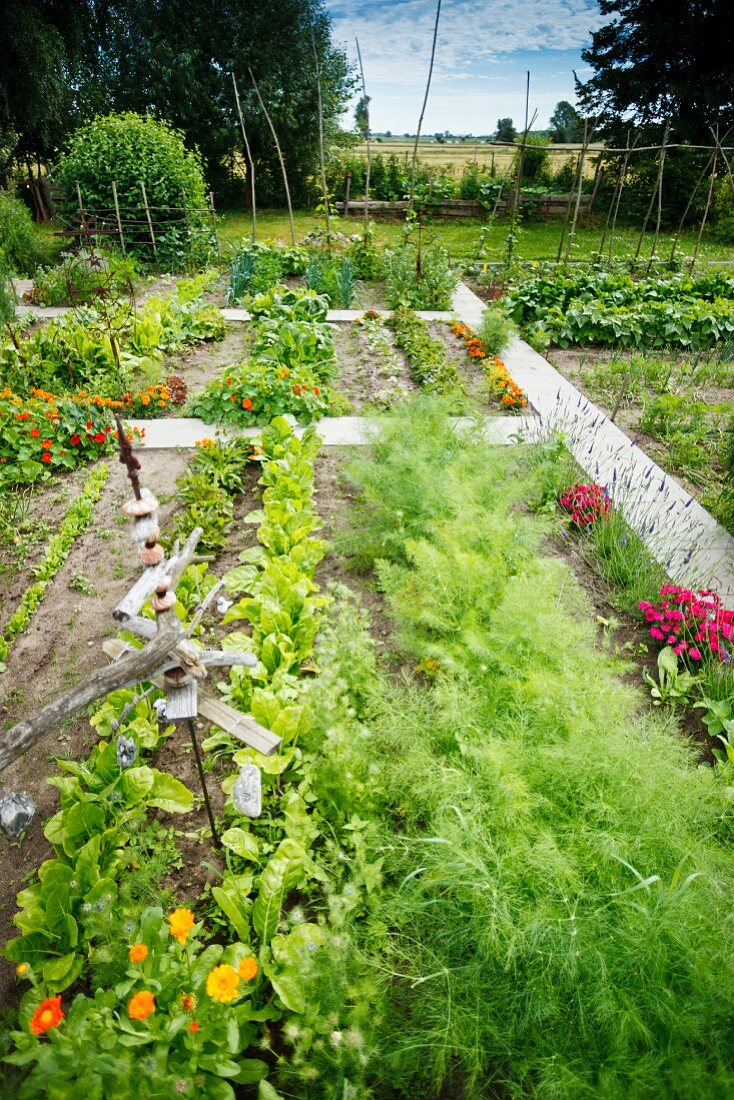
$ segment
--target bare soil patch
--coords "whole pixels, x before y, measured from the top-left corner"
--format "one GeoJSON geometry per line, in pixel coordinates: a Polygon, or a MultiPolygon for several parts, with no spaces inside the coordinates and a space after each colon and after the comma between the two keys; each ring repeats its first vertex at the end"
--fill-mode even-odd
{"type": "MultiPolygon", "coordinates": [[[[250,336],[248,326],[236,322],[226,326],[225,337],[220,341],[208,342],[191,345],[166,358],[164,366],[164,377],[175,375],[181,377],[186,384],[189,399],[201,392],[209,381],[216,377],[226,368],[242,362],[247,356],[250,336]]],[[[171,416],[181,416],[181,409],[170,405],[165,414],[171,416]]]]}
{"type": "Polygon", "coordinates": [[[376,407],[382,407],[403,396],[417,393],[420,389],[411,379],[408,366],[402,353],[393,344],[394,358],[393,366],[387,366],[369,346],[362,326],[353,322],[339,322],[332,326],[335,353],[339,368],[334,384],[338,391],[350,400],[353,413],[358,415],[376,407]]]}

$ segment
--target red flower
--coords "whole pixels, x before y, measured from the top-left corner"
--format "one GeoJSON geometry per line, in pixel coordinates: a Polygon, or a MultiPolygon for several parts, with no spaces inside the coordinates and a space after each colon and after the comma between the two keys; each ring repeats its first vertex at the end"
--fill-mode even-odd
{"type": "Polygon", "coordinates": [[[52,461],[52,457],[50,453],[46,452],[44,452],[41,457],[41,460],[45,463],[49,463],[52,461]]]}
{"type": "Polygon", "coordinates": [[[34,427],[30,431],[29,435],[33,438],[38,438],[40,435],[40,431],[39,429],[34,427]]]}
{"type": "Polygon", "coordinates": [[[93,423],[90,419],[88,422],[87,420],[86,427],[87,429],[91,429],[93,427],[93,423]]]}
{"type": "Polygon", "coordinates": [[[75,446],[79,445],[80,441],[80,438],[78,434],[75,434],[71,436],[70,440],[71,444],[75,446]]]}
{"type": "Polygon", "coordinates": [[[315,395],[319,395],[320,392],[318,387],[313,387],[313,392],[315,395]]]}
{"type": "Polygon", "coordinates": [[[192,1019],[188,1026],[188,1031],[193,1034],[194,1034],[198,1031],[200,1026],[198,1022],[192,1019]]]}
{"type": "Polygon", "coordinates": [[[97,432],[94,437],[94,443],[101,444],[105,442],[105,434],[102,432],[97,432]]]}
{"type": "Polygon", "coordinates": [[[27,412],[21,412],[23,413],[16,414],[16,419],[20,420],[24,420],[28,419],[30,414],[27,412]]]}
{"type": "Polygon", "coordinates": [[[52,440],[46,439],[41,442],[41,446],[43,450],[50,450],[52,446],[52,440]]]}
{"type": "Polygon", "coordinates": [[[251,399],[247,398],[242,400],[242,407],[250,412],[253,408],[253,405],[251,399]]]}

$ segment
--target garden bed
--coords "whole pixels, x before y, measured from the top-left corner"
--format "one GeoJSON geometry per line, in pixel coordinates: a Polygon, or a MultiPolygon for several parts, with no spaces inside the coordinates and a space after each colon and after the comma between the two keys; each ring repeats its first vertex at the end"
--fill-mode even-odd
{"type": "Polygon", "coordinates": [[[670,473],[731,530],[731,519],[719,509],[719,503],[725,479],[724,457],[727,444],[727,434],[734,412],[734,362],[716,355],[657,355],[590,347],[571,349],[554,348],[547,354],[551,364],[609,416],[616,410],[615,423],[665,470],[670,473]]]}

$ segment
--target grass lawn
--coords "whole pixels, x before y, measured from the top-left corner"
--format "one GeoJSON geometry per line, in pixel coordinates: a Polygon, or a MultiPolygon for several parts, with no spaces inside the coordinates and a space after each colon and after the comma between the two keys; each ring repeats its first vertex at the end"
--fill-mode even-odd
{"type": "MultiPolygon", "coordinates": [[[[428,229],[429,238],[439,240],[455,259],[477,259],[483,225],[479,221],[435,221],[428,229]]],[[[555,221],[530,222],[523,225],[516,254],[522,260],[556,259],[562,223],[555,221]]],[[[250,214],[227,212],[221,216],[219,233],[221,245],[230,247],[251,236],[252,223],[250,214]]],[[[258,239],[288,241],[290,237],[287,210],[258,211],[257,226],[258,239]]],[[[581,228],[576,231],[573,259],[590,259],[600,242],[603,224],[594,228],[581,228]]],[[[632,228],[617,228],[614,241],[614,256],[620,260],[632,258],[636,249],[640,230],[632,228]]],[[[508,223],[500,219],[490,230],[482,258],[491,261],[501,260],[508,223]]],[[[734,248],[704,236],[699,255],[702,262],[719,261],[734,262],[734,248]]],[[[294,214],[297,241],[301,241],[306,234],[323,230],[323,217],[301,209],[294,214]]],[[[401,240],[402,222],[375,221],[376,243],[394,245],[401,240]]],[[[331,219],[333,229],[350,235],[361,232],[364,224],[363,218],[335,218],[331,219]]],[[[679,258],[691,255],[695,246],[696,232],[682,234],[676,251],[679,258]]],[[[670,254],[674,234],[661,232],[658,244],[658,253],[665,258],[670,254]]],[[[654,234],[647,233],[640,255],[645,259],[649,256],[654,234]]]]}

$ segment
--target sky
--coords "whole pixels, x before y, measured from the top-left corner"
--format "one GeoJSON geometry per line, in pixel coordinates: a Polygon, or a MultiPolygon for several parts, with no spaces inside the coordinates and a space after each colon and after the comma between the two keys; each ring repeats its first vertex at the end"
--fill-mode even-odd
{"type": "MultiPolygon", "coordinates": [[[[603,23],[594,0],[443,0],[432,81],[422,132],[429,135],[436,132],[492,134],[499,118],[511,117],[519,130],[524,124],[526,71],[530,70],[530,114],[537,110],[536,128],[545,128],[557,102],[564,99],[575,103],[573,69],[583,81],[592,71],[581,61],[581,51],[590,43],[591,33],[603,23]]],[[[370,121],[373,132],[415,133],[425,92],[437,0],[325,0],[332,20],[332,37],[356,63],[355,35],[359,40],[370,104],[370,121]]],[[[342,120],[347,128],[353,127],[353,111],[342,120]]]]}

